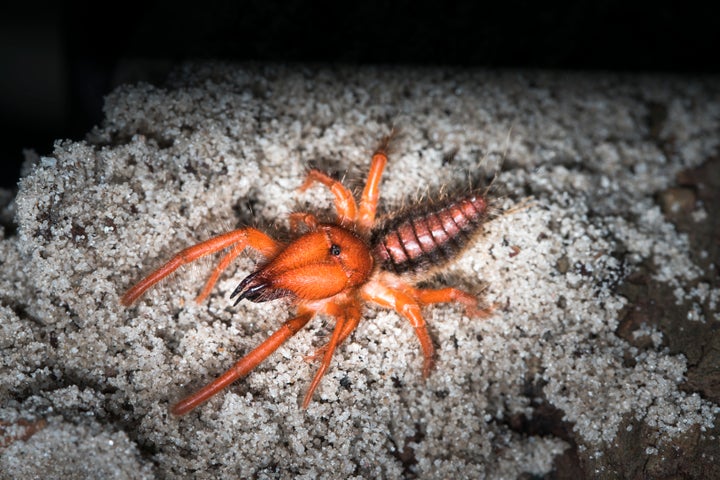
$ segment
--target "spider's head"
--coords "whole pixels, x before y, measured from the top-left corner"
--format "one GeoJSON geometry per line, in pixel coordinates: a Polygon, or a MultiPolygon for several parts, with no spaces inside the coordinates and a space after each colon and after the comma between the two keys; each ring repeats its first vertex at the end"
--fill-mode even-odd
{"type": "Polygon", "coordinates": [[[236,304],[243,298],[256,302],[261,302],[289,296],[293,296],[305,300],[318,300],[328,298],[366,282],[373,268],[373,258],[369,249],[363,240],[347,229],[334,225],[320,224],[314,231],[304,234],[291,243],[267,264],[244,279],[233,292],[231,298],[237,296],[236,304]]]}

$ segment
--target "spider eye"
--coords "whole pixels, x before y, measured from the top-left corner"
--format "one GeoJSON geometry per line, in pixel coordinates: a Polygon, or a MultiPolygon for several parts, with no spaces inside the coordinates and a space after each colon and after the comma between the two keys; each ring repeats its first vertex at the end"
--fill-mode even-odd
{"type": "Polygon", "coordinates": [[[338,256],[340,254],[341,250],[339,246],[335,244],[332,244],[330,248],[330,254],[334,256],[338,256]]]}

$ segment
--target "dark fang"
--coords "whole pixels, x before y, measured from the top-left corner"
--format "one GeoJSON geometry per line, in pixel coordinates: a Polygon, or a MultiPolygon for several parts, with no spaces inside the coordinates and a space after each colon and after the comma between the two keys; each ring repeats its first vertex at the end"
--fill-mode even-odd
{"type": "Polygon", "coordinates": [[[246,298],[252,301],[253,300],[258,297],[267,286],[265,282],[252,285],[251,284],[255,279],[258,273],[256,272],[249,275],[242,280],[230,296],[231,299],[238,296],[234,304],[237,305],[242,299],[246,298]]]}
{"type": "Polygon", "coordinates": [[[236,306],[241,300],[245,299],[257,303],[273,300],[291,295],[291,292],[283,289],[271,288],[271,284],[257,275],[263,271],[258,271],[249,275],[244,279],[240,283],[233,292],[230,297],[231,299],[238,296],[233,305],[236,306]]]}

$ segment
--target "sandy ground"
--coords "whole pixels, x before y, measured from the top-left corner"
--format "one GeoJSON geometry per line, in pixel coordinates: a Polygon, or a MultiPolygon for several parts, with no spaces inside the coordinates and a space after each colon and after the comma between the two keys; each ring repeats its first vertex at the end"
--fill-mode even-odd
{"type": "MultiPolygon", "coordinates": [[[[623,337],[617,333],[631,303],[623,287],[639,270],[670,293],[665,297],[680,313],[670,319],[681,332],[719,324],[717,274],[696,260],[700,255],[661,210],[684,208],[678,197],[663,197],[680,172],[700,166],[719,151],[720,85],[717,79],[432,70],[323,69],[202,64],[179,68],[164,87],[141,85],[122,87],[106,98],[105,121],[82,142],[58,141],[52,158],[30,155],[16,198],[4,194],[0,248],[0,402],[2,478],[290,478],[514,478],[558,472],[557,459],[570,453],[583,470],[613,476],[605,459],[631,431],[642,432],[641,462],[665,462],[664,447],[692,432],[700,443],[715,440],[718,408],[711,395],[685,387],[688,355],[668,347],[668,338],[652,319],[638,323],[623,337]],[[297,192],[309,165],[326,171],[361,189],[375,144],[394,126],[402,129],[382,182],[381,212],[387,213],[425,195],[461,188],[498,170],[499,204],[506,209],[523,206],[488,223],[485,234],[431,285],[455,285],[479,294],[499,307],[488,320],[468,319],[457,305],[439,305],[424,311],[438,350],[437,368],[425,382],[421,377],[422,356],[411,326],[393,312],[367,305],[358,329],[339,351],[307,411],[298,407],[317,366],[303,358],[325,342],[333,324],[325,317],[316,318],[254,372],[184,418],[170,416],[167,406],[219,375],[293,314],[286,301],[233,306],[228,295],[260,259],[252,254],[242,256],[221,279],[209,300],[199,305],[193,302],[216,258],[198,261],[159,285],[129,309],[118,304],[121,293],[178,250],[244,224],[256,226],[279,238],[288,237],[288,213],[308,210],[332,219],[332,197],[323,187],[297,192]],[[537,421],[551,418],[554,426],[541,428],[537,421]]],[[[700,225],[714,214],[713,205],[691,202],[688,220],[700,225]]]]}

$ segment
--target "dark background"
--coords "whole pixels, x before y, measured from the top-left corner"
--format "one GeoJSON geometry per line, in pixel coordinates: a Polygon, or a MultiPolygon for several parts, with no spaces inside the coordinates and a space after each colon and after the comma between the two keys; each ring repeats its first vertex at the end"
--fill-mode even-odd
{"type": "Polygon", "coordinates": [[[149,2],[39,5],[29,2],[0,7],[0,187],[16,188],[23,148],[31,148],[41,155],[51,154],[53,140],[67,138],[79,140],[102,119],[102,98],[118,84],[142,80],[160,84],[171,66],[185,59],[221,59],[239,61],[304,62],[353,65],[378,64],[493,68],[672,73],[690,75],[720,72],[720,22],[714,8],[679,2],[634,3],[627,1],[572,2],[551,4],[535,1],[458,2],[404,1],[390,2],[226,1],[200,1],[192,3],[149,2]]]}

